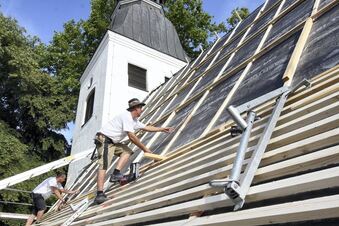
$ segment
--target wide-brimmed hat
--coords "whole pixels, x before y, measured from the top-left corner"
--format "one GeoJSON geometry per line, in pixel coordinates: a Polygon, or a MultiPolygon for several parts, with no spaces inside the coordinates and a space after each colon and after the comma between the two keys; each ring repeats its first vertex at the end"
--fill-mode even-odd
{"type": "Polygon", "coordinates": [[[128,111],[132,110],[134,107],[139,106],[145,106],[146,104],[142,102],[141,102],[136,98],[134,98],[128,101],[129,108],[127,108],[128,111]]]}

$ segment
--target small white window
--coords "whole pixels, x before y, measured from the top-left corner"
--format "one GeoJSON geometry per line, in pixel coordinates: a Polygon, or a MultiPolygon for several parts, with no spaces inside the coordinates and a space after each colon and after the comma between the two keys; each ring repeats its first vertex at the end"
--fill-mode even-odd
{"type": "Polygon", "coordinates": [[[147,70],[131,64],[128,64],[128,86],[139,89],[145,91],[147,91],[147,80],[146,78],[147,70]]]}

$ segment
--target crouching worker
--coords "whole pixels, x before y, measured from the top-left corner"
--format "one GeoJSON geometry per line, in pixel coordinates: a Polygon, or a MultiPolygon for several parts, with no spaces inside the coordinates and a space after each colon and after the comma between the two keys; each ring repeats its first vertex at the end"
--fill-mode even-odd
{"type": "Polygon", "coordinates": [[[95,204],[100,204],[108,200],[107,196],[104,194],[103,190],[106,172],[111,162],[114,155],[119,156],[119,159],[114,170],[114,171],[110,177],[110,182],[118,182],[124,177],[120,170],[122,170],[128,161],[129,158],[133,152],[126,144],[121,143],[122,139],[128,136],[129,140],[146,153],[152,153],[145,145],[141,143],[138,137],[133,133],[139,129],[150,132],[171,132],[173,129],[169,127],[163,128],[151,126],[147,126],[139,121],[137,120],[143,111],[142,108],[145,104],[141,102],[138,99],[134,98],[128,102],[129,108],[123,113],[116,116],[104,125],[96,135],[95,140],[99,158],[98,162],[99,166],[97,177],[97,195],[95,199],[95,204]]]}
{"type": "Polygon", "coordinates": [[[65,182],[67,176],[63,173],[57,173],[56,177],[50,177],[45,180],[41,183],[33,190],[31,194],[33,201],[33,213],[28,219],[26,223],[26,226],[31,225],[34,221],[35,217],[36,218],[36,222],[34,223],[37,223],[41,220],[46,209],[46,205],[45,200],[49,198],[52,194],[53,193],[56,195],[59,200],[64,203],[64,201],[62,198],[61,193],[71,194],[78,193],[78,190],[73,191],[64,189],[61,183],[65,182]]]}

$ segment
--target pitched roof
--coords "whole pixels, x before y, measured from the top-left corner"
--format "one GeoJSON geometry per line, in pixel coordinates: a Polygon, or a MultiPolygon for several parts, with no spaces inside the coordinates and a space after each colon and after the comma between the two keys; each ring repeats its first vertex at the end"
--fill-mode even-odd
{"type": "Polygon", "coordinates": [[[177,32],[173,25],[165,16],[162,6],[149,0],[126,0],[119,2],[112,16],[112,21],[109,27],[110,30],[138,42],[183,61],[187,61],[187,56],[181,45],[177,32]]]}
{"type": "MultiPolygon", "coordinates": [[[[141,121],[148,123],[153,123],[158,126],[176,126],[175,132],[170,134],[160,133],[139,134],[142,142],[146,144],[156,153],[164,155],[166,160],[158,162],[143,162],[142,177],[136,182],[121,186],[114,185],[106,192],[111,199],[102,205],[92,207],[79,217],[74,225],[92,224],[97,225],[210,225],[260,225],[272,223],[289,223],[305,225],[319,224],[324,225],[333,218],[339,219],[339,198],[337,186],[339,178],[339,142],[339,88],[339,57],[337,49],[339,9],[338,1],[321,1],[318,8],[314,0],[269,0],[238,25],[236,29],[222,38],[149,96],[141,121]],[[233,212],[233,204],[224,193],[223,189],[210,188],[209,181],[226,177],[230,174],[236,151],[239,145],[239,137],[230,137],[230,127],[234,124],[225,108],[231,104],[239,106],[284,86],[296,87],[297,83],[304,79],[309,79],[312,85],[309,89],[301,88],[289,96],[281,113],[246,198],[245,206],[241,211],[233,212]],[[203,216],[194,218],[189,216],[200,215],[203,210],[203,216]]],[[[243,168],[247,167],[251,155],[257,147],[277,105],[277,101],[273,100],[253,109],[262,117],[254,124],[243,168]]],[[[78,180],[74,187],[82,189],[83,194],[95,192],[96,180],[95,174],[97,166],[94,161],[78,180]]],[[[59,212],[49,212],[44,221],[56,223],[62,222],[70,216],[72,212],[69,207],[59,212]]],[[[72,202],[77,203],[82,197],[71,196],[72,202]]]]}

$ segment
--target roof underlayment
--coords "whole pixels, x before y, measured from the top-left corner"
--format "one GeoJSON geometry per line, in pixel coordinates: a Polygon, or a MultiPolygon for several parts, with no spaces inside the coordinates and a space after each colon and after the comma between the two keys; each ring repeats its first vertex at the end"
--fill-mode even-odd
{"type": "MultiPolygon", "coordinates": [[[[101,205],[90,207],[71,225],[254,225],[296,223],[293,225],[334,225],[339,222],[339,55],[338,49],[339,31],[339,18],[338,1],[320,0],[268,0],[245,19],[230,33],[216,41],[213,46],[181,70],[169,81],[150,94],[141,119],[144,123],[151,123],[158,126],[172,126],[177,128],[172,134],[154,133],[139,134],[141,141],[149,146],[154,152],[166,156],[165,160],[154,162],[143,160],[142,176],[138,181],[122,186],[114,185],[105,193],[112,199],[101,205]],[[288,96],[246,197],[245,206],[240,210],[233,213],[233,204],[224,193],[223,189],[210,187],[208,181],[227,177],[230,173],[240,137],[230,137],[230,128],[234,123],[225,108],[230,105],[239,106],[283,86],[293,87],[305,78],[311,80],[311,88],[300,88],[294,93],[288,96]]],[[[253,109],[261,118],[254,123],[244,163],[245,168],[268,123],[277,102],[273,100],[253,109]]],[[[69,196],[71,203],[77,203],[89,195],[95,193],[97,164],[93,162],[83,172],[72,187],[81,190],[81,194],[69,196]]],[[[69,218],[73,212],[69,206],[59,211],[52,210],[44,216],[43,225],[59,225],[69,218]]],[[[134,146],[135,154],[140,152],[134,146]]]]}

